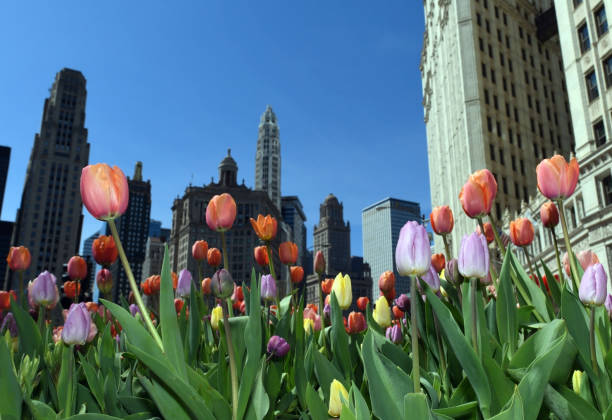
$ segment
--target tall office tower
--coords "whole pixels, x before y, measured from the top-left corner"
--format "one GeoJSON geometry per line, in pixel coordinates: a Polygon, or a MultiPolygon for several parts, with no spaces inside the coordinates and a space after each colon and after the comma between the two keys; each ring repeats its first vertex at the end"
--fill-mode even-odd
{"type": "Polygon", "coordinates": [[[291,240],[298,245],[298,256],[297,265],[304,265],[306,252],[306,225],[305,227],[306,218],[301,201],[297,196],[282,196],[282,207],[281,211],[283,220],[290,228],[291,232],[291,240]]]}
{"type": "Polygon", "coordinates": [[[345,273],[349,271],[351,255],[350,250],[350,222],[344,222],[343,215],[343,206],[331,192],[320,206],[320,219],[318,225],[314,225],[314,248],[313,253],[316,254],[319,250],[323,253],[326,263],[326,274],[329,276],[334,276],[339,272],[345,273]]]}
{"type": "Polygon", "coordinates": [[[9,164],[10,160],[11,148],[7,146],[0,146],[0,212],[3,204],[4,193],[5,193],[6,182],[8,175],[9,164]]]}
{"type": "Polygon", "coordinates": [[[256,155],[255,176],[255,190],[266,191],[273,202],[279,211],[281,210],[281,163],[280,146],[279,129],[276,116],[269,104],[262,116],[259,126],[256,155]]]}
{"type": "MultiPolygon", "coordinates": [[[[142,162],[136,162],[133,178],[128,178],[129,194],[129,203],[126,212],[116,220],[119,237],[124,248],[136,282],[138,285],[142,277],[142,272],[146,251],[146,243],[149,231],[151,202],[151,180],[143,181],[142,172],[142,162]]],[[[119,296],[122,295],[127,298],[130,290],[128,278],[121,264],[116,263],[112,268],[112,273],[114,281],[112,295],[115,302],[119,301],[119,296]]]]}
{"type": "Polygon", "coordinates": [[[160,235],[162,222],[157,220],[152,219],[150,220],[148,236],[151,237],[159,237],[160,235]]]}
{"type": "Polygon", "coordinates": [[[88,256],[93,256],[92,247],[95,240],[97,238],[100,236],[100,232],[95,232],[95,233],[91,235],[84,241],[82,249],[81,256],[85,257],[88,256]]]}
{"type": "Polygon", "coordinates": [[[164,245],[168,240],[171,232],[170,229],[160,227],[162,222],[151,220],[149,231],[149,237],[147,238],[145,258],[143,265],[141,282],[152,275],[161,274],[161,269],[163,261],[164,245]]]}
{"type": "MultiPolygon", "coordinates": [[[[0,221],[0,287],[5,284],[5,277],[7,266],[6,259],[1,257],[8,254],[10,247],[12,234],[14,223],[9,221],[0,221]]],[[[1,213],[5,189],[9,166],[11,148],[6,146],[0,146],[0,213],[1,213]]]]}
{"type": "MultiPolygon", "coordinates": [[[[28,247],[32,257],[31,267],[24,273],[24,279],[31,279],[46,269],[61,279],[63,266],[71,256],[78,253],[82,223],[82,205],[79,188],[81,172],[82,168],[88,164],[89,152],[88,133],[85,127],[86,81],[81,72],[65,68],[56,74],[55,80],[50,90],[50,96],[45,100],[40,133],[36,134],[27,169],[20,207],[17,212],[16,220],[11,243],[28,247]]],[[[7,271],[9,282],[16,287],[17,278],[7,271]]]]}
{"type": "MultiPolygon", "coordinates": [[[[470,173],[483,168],[491,170],[497,179],[498,192],[492,212],[495,219],[499,220],[505,210],[514,211],[520,209],[521,202],[536,194],[535,167],[543,157],[550,157],[554,152],[570,155],[573,139],[557,27],[550,9],[552,0],[456,0],[424,3],[426,24],[420,68],[422,77],[424,114],[427,133],[432,206],[449,205],[455,214],[455,227],[451,239],[453,252],[456,256],[461,236],[474,230],[476,223],[464,214],[457,196],[470,173]]],[[[436,249],[440,252],[443,248],[440,237],[436,236],[436,249]]]]}
{"type": "Polygon", "coordinates": [[[362,233],[364,260],[370,267],[373,281],[372,288],[372,298],[377,298],[380,294],[378,283],[380,275],[387,270],[393,271],[396,277],[396,291],[398,295],[409,291],[410,285],[409,277],[401,277],[397,271],[395,260],[395,251],[401,228],[409,221],[421,221],[420,207],[419,203],[393,198],[386,198],[365,208],[362,212],[362,233]]]}

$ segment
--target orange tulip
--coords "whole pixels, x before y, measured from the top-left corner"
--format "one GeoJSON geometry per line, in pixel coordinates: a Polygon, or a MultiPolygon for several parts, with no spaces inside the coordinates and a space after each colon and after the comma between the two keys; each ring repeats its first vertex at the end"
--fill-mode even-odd
{"type": "Polygon", "coordinates": [[[527,246],[533,241],[534,237],[534,229],[532,223],[528,219],[524,218],[518,218],[510,223],[510,236],[513,243],[517,246],[527,246]]]}
{"type": "Polygon", "coordinates": [[[71,299],[75,299],[76,296],[80,295],[81,291],[81,286],[80,282],[76,281],[66,281],[64,284],[64,292],[65,296],[71,299]]]}
{"type": "Polygon", "coordinates": [[[369,298],[367,297],[359,297],[356,302],[357,304],[357,306],[361,311],[365,311],[369,302],[369,298]]]}
{"type": "Polygon", "coordinates": [[[536,167],[537,181],[538,188],[544,196],[552,200],[563,198],[567,198],[572,195],[575,190],[577,184],[579,173],[579,166],[576,159],[572,158],[569,165],[563,156],[559,155],[555,155],[551,158],[542,160],[536,167]]]}
{"type": "Polygon", "coordinates": [[[304,274],[304,269],[300,266],[291,266],[290,269],[290,275],[292,283],[296,284],[301,282],[303,280],[304,274]]]}
{"type": "Polygon", "coordinates": [[[396,296],[396,292],[395,288],[394,288],[389,291],[383,292],[383,295],[387,300],[390,304],[394,301],[396,296]]]}
{"type": "Polygon", "coordinates": [[[211,278],[209,277],[207,277],[202,280],[201,285],[202,293],[205,295],[210,295],[211,293],[211,278]]]}
{"type": "Polygon", "coordinates": [[[542,223],[545,227],[550,228],[554,228],[559,222],[560,215],[556,206],[552,201],[550,201],[543,204],[540,209],[540,215],[542,223]]]}
{"type": "Polygon", "coordinates": [[[389,270],[387,270],[380,275],[379,280],[379,288],[383,293],[384,294],[391,291],[395,286],[395,276],[393,272],[389,270]]]}
{"type": "Polygon", "coordinates": [[[152,294],[156,294],[160,292],[161,275],[155,275],[153,276],[151,276],[151,292],[152,294]]]}
{"type": "Polygon", "coordinates": [[[207,258],[208,248],[208,243],[204,240],[197,240],[199,241],[195,241],[192,247],[192,256],[196,261],[200,261],[205,259],[207,258]]]}
{"type": "Polygon", "coordinates": [[[328,295],[330,294],[333,286],[334,279],[332,278],[328,278],[321,282],[321,286],[323,293],[327,294],[328,295]]]}
{"type": "Polygon", "coordinates": [[[99,264],[103,266],[109,266],[115,262],[118,256],[118,251],[114,239],[110,236],[102,235],[95,239],[92,245],[92,252],[94,260],[99,264]]]}
{"type": "Polygon", "coordinates": [[[348,317],[348,321],[347,332],[350,334],[360,333],[366,329],[366,323],[364,315],[360,312],[351,312],[348,317]]]}
{"type": "Polygon", "coordinates": [[[244,296],[242,286],[236,286],[235,284],[234,289],[234,291],[231,297],[232,300],[235,301],[240,301],[244,300],[244,296]]]}
{"type": "Polygon", "coordinates": [[[392,310],[393,314],[396,319],[402,319],[404,316],[404,312],[396,305],[395,304],[392,308],[392,310]]]}
{"type": "Polygon", "coordinates": [[[472,174],[462,188],[459,197],[463,208],[465,212],[469,217],[474,218],[480,217],[486,214],[490,213],[492,205],[497,193],[497,183],[492,173],[486,169],[482,169],[472,174]]]}
{"type": "Polygon", "coordinates": [[[208,251],[207,256],[207,260],[208,264],[212,267],[216,267],[220,265],[221,261],[221,253],[219,249],[215,248],[210,248],[208,251]]]}
{"type": "Polygon", "coordinates": [[[82,257],[78,256],[73,256],[69,261],[67,267],[68,276],[73,280],[81,280],[85,278],[87,274],[87,263],[82,257]]]}
{"type": "Polygon", "coordinates": [[[277,230],[277,220],[273,217],[269,215],[264,216],[259,214],[256,220],[250,217],[250,222],[257,236],[263,241],[268,241],[272,239],[276,236],[277,230]]]}
{"type": "Polygon", "coordinates": [[[141,283],[141,288],[144,294],[148,296],[152,294],[151,289],[151,285],[150,278],[147,278],[146,280],[141,283]]]}
{"type": "MultiPolygon", "coordinates": [[[[486,221],[483,225],[485,230],[484,234],[487,241],[487,243],[491,243],[495,240],[492,224],[486,221]]],[[[478,233],[482,234],[480,227],[479,225],[476,229],[478,233]]]]}
{"type": "Polygon", "coordinates": [[[449,206],[440,206],[433,209],[430,215],[430,221],[432,228],[437,235],[442,235],[451,233],[453,229],[454,225],[454,220],[452,211],[449,206]]]}
{"type": "Polygon", "coordinates": [[[296,263],[298,255],[298,249],[296,244],[292,242],[282,242],[279,247],[279,253],[280,259],[282,263],[288,265],[292,265],[296,263]]]}
{"type": "Polygon", "coordinates": [[[10,308],[11,298],[12,297],[16,302],[17,298],[15,293],[12,289],[11,291],[0,291],[0,312],[1,312],[10,308]]]}
{"type": "Polygon", "coordinates": [[[213,196],[208,205],[206,211],[206,221],[208,226],[213,230],[221,232],[229,230],[232,226],[236,217],[236,203],[230,194],[226,193],[213,196]]]}
{"type": "Polygon", "coordinates": [[[11,247],[8,254],[7,258],[7,262],[10,269],[14,271],[26,270],[30,266],[31,260],[31,255],[28,248],[22,246],[17,247],[11,247]]]}
{"type": "Polygon", "coordinates": [[[431,258],[431,263],[434,268],[438,274],[445,268],[445,258],[444,254],[440,253],[436,254],[433,254],[431,258]]]}
{"type": "Polygon", "coordinates": [[[254,257],[257,264],[263,267],[269,264],[269,259],[266,246],[258,246],[254,248],[254,257]]]}
{"type": "Polygon", "coordinates": [[[116,166],[112,168],[108,165],[103,163],[93,165],[89,165],[83,168],[80,183],[80,190],[83,203],[89,212],[96,218],[102,220],[112,220],[123,214],[127,209],[129,198],[129,192],[127,180],[121,169],[116,166]]]}
{"type": "Polygon", "coordinates": [[[316,313],[318,313],[318,306],[314,304],[310,303],[306,305],[306,308],[311,310],[315,312],[316,313]]]}

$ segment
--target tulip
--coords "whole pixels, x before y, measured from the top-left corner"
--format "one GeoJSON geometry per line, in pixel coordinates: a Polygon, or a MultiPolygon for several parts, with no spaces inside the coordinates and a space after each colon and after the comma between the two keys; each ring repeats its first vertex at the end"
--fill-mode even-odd
{"type": "Polygon", "coordinates": [[[96,280],[99,291],[103,294],[109,294],[112,289],[113,285],[113,281],[111,271],[103,267],[96,275],[96,280]]]}
{"type": "Polygon", "coordinates": [[[67,269],[68,275],[71,280],[81,280],[85,278],[87,274],[87,264],[83,258],[79,256],[73,256],[68,263],[67,269]]]}
{"type": "Polygon", "coordinates": [[[489,252],[487,243],[484,236],[476,232],[469,235],[466,235],[462,238],[458,261],[458,270],[464,278],[481,278],[487,276],[489,269],[489,252]]]}
{"type": "Polygon", "coordinates": [[[612,295],[610,294],[608,294],[606,298],[604,303],[604,307],[606,308],[608,315],[612,321],[612,295]]]}
{"type": "Polygon", "coordinates": [[[296,244],[292,242],[282,242],[279,247],[279,256],[282,263],[288,265],[292,265],[296,263],[298,255],[298,249],[296,244]]]}
{"type": "Polygon", "coordinates": [[[389,292],[394,289],[395,285],[395,276],[393,272],[389,270],[387,270],[382,273],[379,278],[379,283],[378,281],[379,288],[384,295],[385,292],[389,292]]]}
{"type": "Polygon", "coordinates": [[[221,261],[221,253],[219,249],[215,248],[210,248],[207,253],[207,259],[208,265],[209,265],[214,268],[218,267],[220,265],[221,261]]]}
{"type": "MultiPolygon", "coordinates": [[[[492,243],[495,239],[492,225],[490,222],[486,222],[483,224],[484,228],[484,234],[488,243],[492,243]]],[[[479,225],[476,229],[477,232],[482,234],[480,226],[479,225]]]]}
{"type": "MultiPolygon", "coordinates": [[[[590,266],[599,262],[598,256],[593,252],[589,250],[579,251],[576,256],[578,261],[583,269],[585,270],[590,266]]],[[[566,272],[569,277],[570,275],[570,265],[568,256],[567,251],[563,257],[563,264],[566,272]]]]}
{"type": "Polygon", "coordinates": [[[183,297],[190,296],[191,292],[192,276],[190,272],[186,269],[182,269],[179,274],[178,281],[176,289],[176,297],[183,297]]]}
{"type": "Polygon", "coordinates": [[[132,316],[136,317],[137,314],[140,314],[141,317],[142,315],[137,305],[133,304],[132,303],[129,307],[130,312],[132,316]]]}
{"type": "MultiPolygon", "coordinates": [[[[421,280],[428,284],[428,285],[432,290],[435,294],[436,293],[440,290],[440,279],[438,275],[438,274],[433,266],[431,266],[428,272],[424,274],[421,276],[421,280]]],[[[420,283],[417,283],[419,286],[420,287],[420,283]]]]}
{"type": "MultiPolygon", "coordinates": [[[[89,343],[93,341],[96,336],[98,332],[98,330],[96,325],[94,322],[90,322],[90,327],[88,335],[86,339],[86,342],[89,343]]],[[[89,315],[90,317],[91,320],[91,315],[89,315]]]]}
{"type": "Polygon", "coordinates": [[[192,257],[197,261],[201,261],[206,259],[207,258],[208,248],[208,243],[204,240],[197,240],[199,241],[195,241],[192,247],[192,257]]]}
{"type": "Polygon", "coordinates": [[[425,229],[423,226],[414,221],[409,221],[404,225],[400,231],[399,239],[396,248],[395,257],[398,273],[403,276],[417,276],[423,274],[429,269],[431,262],[431,254],[429,238],[425,229]]]}
{"type": "Polygon", "coordinates": [[[184,306],[185,301],[179,298],[175,298],[174,301],[175,310],[177,314],[180,314],[184,306]]]}
{"type": "Polygon", "coordinates": [[[318,313],[318,306],[316,304],[310,303],[306,305],[306,309],[309,309],[315,312],[316,313],[318,313]]]}
{"type": "Polygon", "coordinates": [[[178,283],[178,276],[175,272],[171,272],[171,277],[172,281],[173,289],[176,290],[178,283]]]}
{"type": "Polygon", "coordinates": [[[79,282],[77,281],[66,281],[64,284],[64,292],[65,296],[73,300],[81,294],[81,286],[79,282]]]}
{"type": "Polygon", "coordinates": [[[219,324],[223,319],[223,313],[222,308],[221,306],[217,306],[212,309],[211,314],[211,320],[210,318],[212,328],[214,329],[218,329],[219,328],[219,324]]]}
{"type": "Polygon", "coordinates": [[[0,336],[4,335],[4,331],[8,331],[11,338],[14,338],[18,336],[18,327],[16,321],[12,312],[8,312],[4,317],[0,326],[0,336]]]}
{"type": "Polygon", "coordinates": [[[240,313],[245,314],[246,310],[246,303],[243,299],[242,301],[240,301],[239,309],[240,313]]]}
{"type": "Polygon", "coordinates": [[[585,381],[585,377],[584,372],[577,370],[576,369],[573,373],[572,378],[572,386],[573,390],[575,393],[580,395],[583,389],[585,381]]]}
{"type": "Polygon", "coordinates": [[[269,274],[262,276],[261,281],[261,297],[266,301],[270,301],[275,299],[277,291],[276,286],[276,282],[273,276],[269,274]]]}
{"type": "Polygon", "coordinates": [[[290,350],[290,346],[285,339],[276,335],[271,336],[267,345],[267,351],[271,358],[272,357],[281,358],[285,356],[290,350]]]}
{"type": "Polygon", "coordinates": [[[464,212],[471,218],[477,218],[490,213],[492,205],[497,193],[497,183],[494,177],[490,171],[486,169],[482,169],[472,174],[462,188],[460,192],[459,196],[464,212]]]}
{"type": "Polygon", "coordinates": [[[326,267],[326,263],[325,258],[322,252],[323,251],[317,251],[316,255],[315,256],[313,266],[315,274],[316,272],[318,275],[322,275],[325,273],[326,267]]]}
{"type": "Polygon", "coordinates": [[[306,334],[311,334],[314,329],[314,322],[312,319],[308,318],[304,318],[303,321],[303,327],[306,334]]]}
{"type": "Polygon", "coordinates": [[[410,310],[410,297],[406,294],[402,294],[396,299],[395,300],[395,304],[401,311],[406,312],[410,310]]]}
{"type": "Polygon", "coordinates": [[[330,303],[325,303],[323,311],[324,316],[328,319],[330,318],[331,314],[331,306],[328,304],[330,303]]]}
{"type": "Polygon", "coordinates": [[[306,308],[303,312],[303,318],[305,319],[309,319],[313,321],[313,326],[315,331],[319,331],[321,328],[321,319],[314,309],[310,308],[306,308]]]}
{"type": "Polygon", "coordinates": [[[99,264],[103,266],[107,267],[114,263],[118,256],[118,250],[115,242],[112,236],[102,235],[95,239],[92,245],[92,254],[95,261],[99,264]]]}
{"type": "Polygon", "coordinates": [[[347,274],[343,276],[342,273],[338,273],[334,280],[332,291],[335,295],[338,302],[340,308],[344,310],[348,309],[352,302],[352,288],[350,276],[347,274]]]}
{"type": "Polygon", "coordinates": [[[70,345],[77,344],[84,345],[89,335],[91,327],[91,318],[89,312],[88,312],[84,303],[72,304],[68,312],[61,335],[62,341],[66,344],[70,345]]]}
{"type": "Polygon", "coordinates": [[[82,171],[80,183],[80,190],[83,203],[89,212],[96,218],[100,220],[112,220],[122,215],[127,209],[129,198],[129,190],[127,180],[123,172],[116,165],[112,168],[105,163],[85,166],[82,171]]]}
{"type": "Polygon", "coordinates": [[[392,312],[394,317],[397,319],[403,319],[404,315],[404,312],[396,305],[395,304],[392,308],[392,312]]]}
{"type": "Polygon", "coordinates": [[[17,299],[15,292],[12,290],[10,291],[0,291],[0,313],[5,310],[9,309],[10,307],[11,302],[11,298],[16,301],[17,299]]]}
{"type": "Polygon", "coordinates": [[[540,215],[542,223],[545,227],[549,228],[553,228],[558,225],[559,221],[559,213],[556,205],[552,201],[548,201],[543,204],[540,209],[540,215]]]}
{"type": "Polygon", "coordinates": [[[400,325],[398,324],[394,324],[386,329],[386,337],[392,342],[396,344],[400,344],[403,339],[400,325]]]}
{"type": "Polygon", "coordinates": [[[223,299],[231,296],[234,290],[234,282],[230,273],[226,269],[222,269],[215,272],[211,280],[211,289],[214,295],[218,298],[223,299]]]}
{"type": "Polygon", "coordinates": [[[551,158],[542,160],[536,167],[537,181],[538,188],[544,196],[552,200],[570,197],[573,193],[577,184],[579,172],[579,166],[576,159],[572,158],[569,165],[563,156],[556,155],[551,158]]]}
{"type": "Polygon", "coordinates": [[[303,279],[304,275],[304,271],[302,267],[300,266],[291,266],[290,269],[290,275],[292,283],[296,284],[300,283],[303,279]]]}
{"type": "Polygon", "coordinates": [[[277,233],[277,220],[273,217],[269,215],[264,216],[259,214],[256,220],[250,217],[250,222],[257,236],[263,241],[269,241],[275,237],[277,233]]]}
{"type": "Polygon", "coordinates": [[[59,299],[56,283],[56,277],[47,271],[43,271],[34,281],[30,282],[31,287],[28,287],[28,294],[35,305],[40,306],[48,307],[56,304],[59,299]]]}
{"type": "Polygon", "coordinates": [[[532,223],[526,218],[519,218],[515,220],[510,222],[510,236],[512,241],[515,245],[520,247],[527,246],[533,241],[534,237],[534,229],[532,223]]]}
{"type": "Polygon", "coordinates": [[[388,327],[391,323],[391,319],[390,308],[386,298],[384,296],[380,296],[376,302],[376,305],[373,312],[373,318],[379,326],[384,328],[388,327]]]}
{"type": "Polygon", "coordinates": [[[258,246],[254,248],[254,258],[258,265],[262,266],[263,267],[268,265],[269,263],[269,257],[267,251],[267,247],[265,246],[258,246]]]}
{"type": "Polygon", "coordinates": [[[220,232],[224,232],[230,229],[232,226],[236,217],[236,204],[231,195],[227,193],[213,196],[208,205],[206,211],[206,222],[210,229],[220,232]]]}
{"type": "Polygon", "coordinates": [[[445,258],[444,254],[440,253],[436,254],[433,254],[431,258],[431,264],[432,266],[438,274],[445,268],[445,258]]]}
{"type": "Polygon", "coordinates": [[[367,327],[365,318],[362,312],[354,312],[354,311],[349,314],[348,319],[348,334],[354,334],[359,333],[366,330],[367,327]]]}
{"type": "Polygon", "coordinates": [[[342,403],[342,398],[348,402],[348,393],[346,389],[342,383],[335,379],[334,379],[330,386],[330,394],[329,401],[328,414],[333,417],[339,417],[342,411],[343,401],[342,403]]]}
{"type": "Polygon", "coordinates": [[[394,287],[393,289],[387,292],[383,292],[383,295],[387,300],[389,304],[394,300],[396,296],[396,291],[394,287]]]}
{"type": "Polygon", "coordinates": [[[457,285],[461,284],[462,279],[460,274],[458,270],[458,261],[455,257],[446,263],[445,272],[445,278],[450,284],[457,285]]]}
{"type": "Polygon", "coordinates": [[[357,306],[361,311],[365,311],[369,302],[369,298],[367,297],[359,297],[357,300],[357,306]]]}
{"type": "Polygon", "coordinates": [[[324,293],[328,295],[330,294],[333,286],[334,279],[333,278],[329,278],[321,282],[321,288],[323,292],[324,293]]]}
{"type": "Polygon", "coordinates": [[[17,247],[11,247],[8,255],[6,260],[10,269],[14,271],[22,271],[28,269],[30,265],[31,261],[31,255],[29,249],[23,246],[17,247]]]}
{"type": "Polygon", "coordinates": [[[437,235],[443,235],[451,233],[453,229],[454,225],[454,219],[452,211],[449,206],[440,206],[433,209],[430,215],[430,221],[432,228],[437,235]]]}
{"type": "Polygon", "coordinates": [[[603,267],[600,263],[597,263],[586,268],[579,287],[579,297],[582,302],[587,305],[596,305],[598,306],[603,304],[606,297],[606,291],[607,277],[603,267]]]}
{"type": "Polygon", "coordinates": [[[204,278],[201,283],[201,289],[203,294],[206,295],[210,295],[211,293],[211,278],[207,277],[208,278],[204,278]]]}
{"type": "Polygon", "coordinates": [[[141,288],[144,294],[148,296],[152,294],[151,287],[151,279],[150,277],[141,283],[141,288]]]}
{"type": "Polygon", "coordinates": [[[238,286],[234,284],[234,289],[231,298],[232,301],[242,301],[244,300],[244,296],[242,286],[238,286]]]}

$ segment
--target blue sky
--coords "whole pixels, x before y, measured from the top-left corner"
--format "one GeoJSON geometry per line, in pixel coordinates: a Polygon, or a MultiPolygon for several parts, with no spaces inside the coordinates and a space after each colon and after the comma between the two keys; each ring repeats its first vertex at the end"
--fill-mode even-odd
{"type": "MultiPolygon", "coordinates": [[[[388,196],[420,202],[424,213],[430,212],[429,185],[419,66],[424,20],[421,2],[401,0],[378,2],[355,0],[341,2],[307,1],[218,1],[201,1],[1,2],[0,7],[0,81],[0,142],[13,148],[2,218],[13,221],[19,204],[33,137],[40,127],[43,104],[56,72],[65,66],[81,70],[87,79],[88,96],[86,122],[91,146],[90,163],[105,162],[118,165],[130,176],[137,160],[143,161],[145,179],[151,179],[153,200],[151,216],[170,226],[172,198],[182,194],[187,185],[208,183],[229,146],[239,166],[238,178],[253,187],[255,151],[259,118],[268,103],[275,109],[280,125],[282,164],[282,194],[299,196],[307,213],[308,245],[312,245],[312,226],[318,222],[318,206],[331,191],[344,203],[345,218],[352,223],[352,254],[361,256],[361,209],[388,196]]],[[[86,213],[82,238],[99,229],[99,222],[86,213]]]]}

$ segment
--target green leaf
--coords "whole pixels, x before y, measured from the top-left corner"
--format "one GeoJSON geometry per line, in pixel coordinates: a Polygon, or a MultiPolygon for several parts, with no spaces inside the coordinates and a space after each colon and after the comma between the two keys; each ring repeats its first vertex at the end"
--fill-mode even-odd
{"type": "Polygon", "coordinates": [[[216,418],[227,418],[231,417],[231,408],[226,399],[214,388],[210,384],[204,375],[201,370],[188,367],[188,374],[190,383],[204,399],[207,406],[210,407],[216,418]]]}
{"type": "Polygon", "coordinates": [[[511,399],[509,407],[495,416],[489,420],[519,420],[527,418],[537,418],[535,417],[525,417],[523,413],[525,406],[523,403],[520,392],[516,389],[511,399]]]}
{"type": "Polygon", "coordinates": [[[191,282],[190,301],[189,333],[188,340],[189,344],[188,351],[188,363],[191,364],[196,360],[201,338],[201,334],[202,318],[200,314],[198,300],[199,297],[196,291],[193,281],[191,282]]]}
{"type": "Polygon", "coordinates": [[[80,414],[69,417],[69,420],[118,420],[122,419],[120,417],[116,417],[104,414],[94,413],[82,413],[84,414],[80,414]]]}
{"type": "Polygon", "coordinates": [[[72,347],[63,346],[62,351],[62,361],[57,384],[57,391],[59,408],[64,418],[71,416],[74,413],[76,400],[76,375],[74,362],[73,349],[72,347]]]}
{"type": "MultiPolygon", "coordinates": [[[[90,391],[87,387],[79,383],[77,384],[76,401],[76,406],[81,408],[81,413],[84,406],[88,413],[100,413],[100,408],[90,391]]],[[[115,412],[110,414],[116,414],[115,412]]]]}
{"type": "Polygon", "coordinates": [[[138,377],[143,386],[151,396],[158,408],[164,418],[176,420],[189,420],[191,418],[183,407],[174,396],[169,393],[162,385],[155,381],[155,379],[150,380],[139,374],[138,377]]]}
{"type": "Polygon", "coordinates": [[[305,332],[303,326],[303,311],[302,300],[300,299],[298,306],[293,315],[293,329],[295,336],[294,356],[293,367],[295,385],[299,401],[302,408],[306,409],[306,387],[307,381],[304,363],[304,348],[305,332]]]}
{"type": "Polygon", "coordinates": [[[20,352],[27,354],[32,358],[35,357],[39,357],[43,360],[42,356],[44,352],[42,338],[38,327],[31,316],[16,302],[11,297],[11,312],[13,313],[19,332],[28,332],[19,334],[19,338],[20,352]]]}
{"type": "Polygon", "coordinates": [[[332,292],[330,296],[331,312],[331,346],[333,355],[333,359],[336,365],[338,365],[343,372],[345,378],[351,378],[352,370],[348,342],[348,335],[345,329],[341,310],[334,292],[332,292]]]}
{"type": "Polygon", "coordinates": [[[461,417],[466,415],[475,411],[475,409],[478,405],[476,401],[466,403],[450,407],[441,408],[433,409],[433,413],[443,415],[454,418],[461,417]]]}
{"type": "Polygon", "coordinates": [[[35,420],[57,420],[57,415],[53,409],[48,405],[41,401],[35,400],[30,400],[29,407],[35,420]]]}
{"type": "Polygon", "coordinates": [[[466,338],[462,333],[452,316],[448,308],[428,289],[426,289],[427,299],[430,303],[437,316],[447,341],[452,347],[472,386],[480,404],[480,409],[486,419],[489,415],[491,404],[491,390],[483,367],[473,349],[466,338]]]}
{"type": "Polygon", "coordinates": [[[186,382],[187,378],[185,363],[185,357],[177,319],[174,301],[174,293],[171,275],[168,247],[166,242],[164,245],[164,256],[162,266],[159,303],[161,332],[164,351],[179,377],[186,382]]]}
{"type": "Polygon", "coordinates": [[[323,392],[326,402],[329,402],[329,393],[331,384],[334,379],[340,381],[347,389],[348,384],[343,376],[333,363],[332,363],[323,355],[318,351],[313,351],[314,369],[320,386],[323,392]]]}
{"type": "Polygon", "coordinates": [[[102,382],[96,373],[94,369],[80,353],[80,364],[85,376],[87,383],[92,394],[103,412],[105,411],[104,391],[102,382]]]}
{"type": "Polygon", "coordinates": [[[526,288],[528,294],[530,299],[527,303],[534,306],[535,309],[541,318],[540,321],[547,322],[551,321],[546,297],[540,288],[529,277],[510,249],[507,250],[507,255],[509,255],[510,260],[513,270],[516,275],[514,279],[517,283],[520,282],[521,286],[526,288]]]}
{"type": "Polygon", "coordinates": [[[258,372],[257,376],[255,380],[255,388],[251,399],[251,403],[254,408],[257,420],[263,419],[267,413],[270,407],[270,403],[267,395],[265,389],[263,382],[263,374],[266,365],[265,360],[265,356],[261,360],[261,368],[258,372]]]}
{"type": "MultiPolygon", "coordinates": [[[[329,418],[326,407],[319,395],[314,389],[312,385],[308,382],[306,390],[306,399],[308,407],[309,413],[314,420],[326,420],[329,418]]],[[[329,394],[329,388],[328,391],[329,394]]]]}
{"type": "MultiPolygon", "coordinates": [[[[21,419],[22,415],[22,403],[23,401],[21,389],[13,368],[13,364],[11,358],[6,342],[0,334],[0,413],[8,418],[21,419]]],[[[20,337],[27,335],[22,333],[20,337]]]]}
{"type": "Polygon", "coordinates": [[[407,393],[404,398],[404,404],[403,417],[404,419],[411,418],[426,420],[433,420],[430,410],[428,406],[426,396],[422,393],[407,393]]]}
{"type": "MultiPolygon", "coordinates": [[[[557,306],[559,306],[561,302],[561,288],[559,284],[556,280],[552,272],[545,263],[541,259],[541,263],[544,269],[545,276],[546,276],[550,291],[550,297],[552,301],[557,306]]],[[[541,286],[545,289],[544,285],[541,286]]]]}
{"type": "Polygon", "coordinates": [[[518,332],[518,318],[516,308],[516,303],[510,276],[510,254],[508,251],[504,259],[500,273],[498,287],[498,294],[496,308],[496,318],[500,342],[509,344],[510,357],[517,348],[518,332]]]}
{"type": "Polygon", "coordinates": [[[545,390],[544,401],[549,410],[557,416],[561,420],[601,420],[602,416],[598,411],[573,391],[564,386],[560,387],[559,391],[548,385],[545,390]]]}

